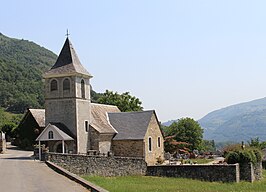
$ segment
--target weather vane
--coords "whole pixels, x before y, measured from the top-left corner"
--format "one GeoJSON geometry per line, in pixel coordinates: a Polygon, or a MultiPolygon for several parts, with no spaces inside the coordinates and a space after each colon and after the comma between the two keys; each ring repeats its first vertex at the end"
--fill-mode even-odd
{"type": "Polygon", "coordinates": [[[68,29],[67,28],[67,33],[66,34],[67,38],[68,38],[70,34],[69,33],[68,29]]]}

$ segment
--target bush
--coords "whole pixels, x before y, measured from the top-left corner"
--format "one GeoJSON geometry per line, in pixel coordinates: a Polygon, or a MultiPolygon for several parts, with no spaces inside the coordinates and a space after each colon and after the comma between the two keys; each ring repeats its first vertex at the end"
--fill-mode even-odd
{"type": "Polygon", "coordinates": [[[251,162],[254,163],[256,162],[256,158],[255,154],[251,151],[243,151],[245,150],[237,152],[239,153],[239,163],[242,164],[251,162]]]}
{"type": "Polygon", "coordinates": [[[256,157],[257,161],[258,162],[262,161],[262,154],[261,150],[260,150],[256,148],[254,149],[253,150],[253,151],[256,157]]]}
{"type": "Polygon", "coordinates": [[[241,164],[250,163],[250,162],[254,164],[261,161],[262,160],[262,156],[261,152],[257,149],[248,149],[246,150],[242,150],[232,151],[228,152],[225,158],[225,161],[230,164],[240,163],[241,164]]]}
{"type": "Polygon", "coordinates": [[[228,164],[232,164],[239,163],[239,154],[238,153],[234,151],[229,151],[231,152],[228,152],[225,158],[225,160],[228,164]]]}

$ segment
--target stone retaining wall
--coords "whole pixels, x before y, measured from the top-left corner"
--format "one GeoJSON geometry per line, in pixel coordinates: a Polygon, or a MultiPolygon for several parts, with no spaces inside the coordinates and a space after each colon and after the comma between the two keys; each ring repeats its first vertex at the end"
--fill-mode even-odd
{"type": "Polygon", "coordinates": [[[250,163],[242,164],[240,166],[240,180],[246,181],[253,182],[257,180],[261,180],[262,178],[262,163],[260,162],[255,164],[250,163]]]}
{"type": "Polygon", "coordinates": [[[239,182],[240,177],[239,176],[239,164],[232,164],[228,165],[172,165],[152,166],[148,166],[147,169],[147,175],[152,176],[178,177],[197,179],[201,180],[210,181],[232,182],[239,182]]]}
{"type": "Polygon", "coordinates": [[[145,175],[146,173],[147,165],[144,159],[142,158],[115,157],[97,156],[80,155],[72,154],[67,154],[47,153],[47,160],[73,173],[79,175],[89,175],[110,176],[114,176],[137,175],[145,175]]]}
{"type": "Polygon", "coordinates": [[[111,176],[141,175],[155,176],[172,177],[176,177],[189,178],[208,181],[233,182],[238,182],[242,180],[253,182],[253,181],[261,179],[262,175],[261,167],[261,163],[257,165],[248,164],[244,166],[238,164],[220,165],[164,165],[148,166],[143,158],[119,157],[94,156],[88,155],[66,154],[48,153],[46,157],[47,160],[71,172],[78,175],[88,175],[111,176]]]}

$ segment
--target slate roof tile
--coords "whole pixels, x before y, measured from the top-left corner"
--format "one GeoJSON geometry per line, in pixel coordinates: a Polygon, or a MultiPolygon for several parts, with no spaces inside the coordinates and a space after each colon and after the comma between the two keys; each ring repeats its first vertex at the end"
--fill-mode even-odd
{"type": "Polygon", "coordinates": [[[114,140],[137,140],[144,139],[144,138],[152,116],[154,113],[153,109],[148,111],[132,112],[111,113],[108,113],[110,124],[116,129],[118,133],[117,134],[114,138],[114,140]]]}
{"type": "Polygon", "coordinates": [[[73,46],[70,41],[69,38],[67,38],[59,55],[56,62],[49,71],[44,74],[44,77],[50,77],[60,75],[70,75],[78,73],[89,77],[92,77],[90,73],[83,67],[75,51],[73,46]]]}

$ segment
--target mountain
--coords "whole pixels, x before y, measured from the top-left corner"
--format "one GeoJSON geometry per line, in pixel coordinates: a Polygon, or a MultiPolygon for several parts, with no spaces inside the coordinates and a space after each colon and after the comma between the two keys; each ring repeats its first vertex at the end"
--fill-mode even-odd
{"type": "Polygon", "coordinates": [[[163,122],[162,125],[164,126],[169,126],[174,122],[179,120],[170,120],[166,122],[163,122]]]}
{"type": "Polygon", "coordinates": [[[198,121],[204,129],[204,138],[210,140],[214,139],[214,140],[219,142],[232,141],[240,142],[241,141],[247,141],[258,136],[260,140],[266,140],[266,98],[261,98],[263,99],[258,99],[253,101],[242,103],[234,105],[218,110],[212,112],[208,114],[198,121]]]}
{"type": "Polygon", "coordinates": [[[42,77],[42,73],[50,68],[56,61],[57,55],[50,51],[34,43],[27,40],[10,38],[0,33],[0,101],[0,107],[2,107],[6,110],[15,113],[23,113],[27,107],[39,108],[43,107],[44,103],[44,98],[42,77]]]}

